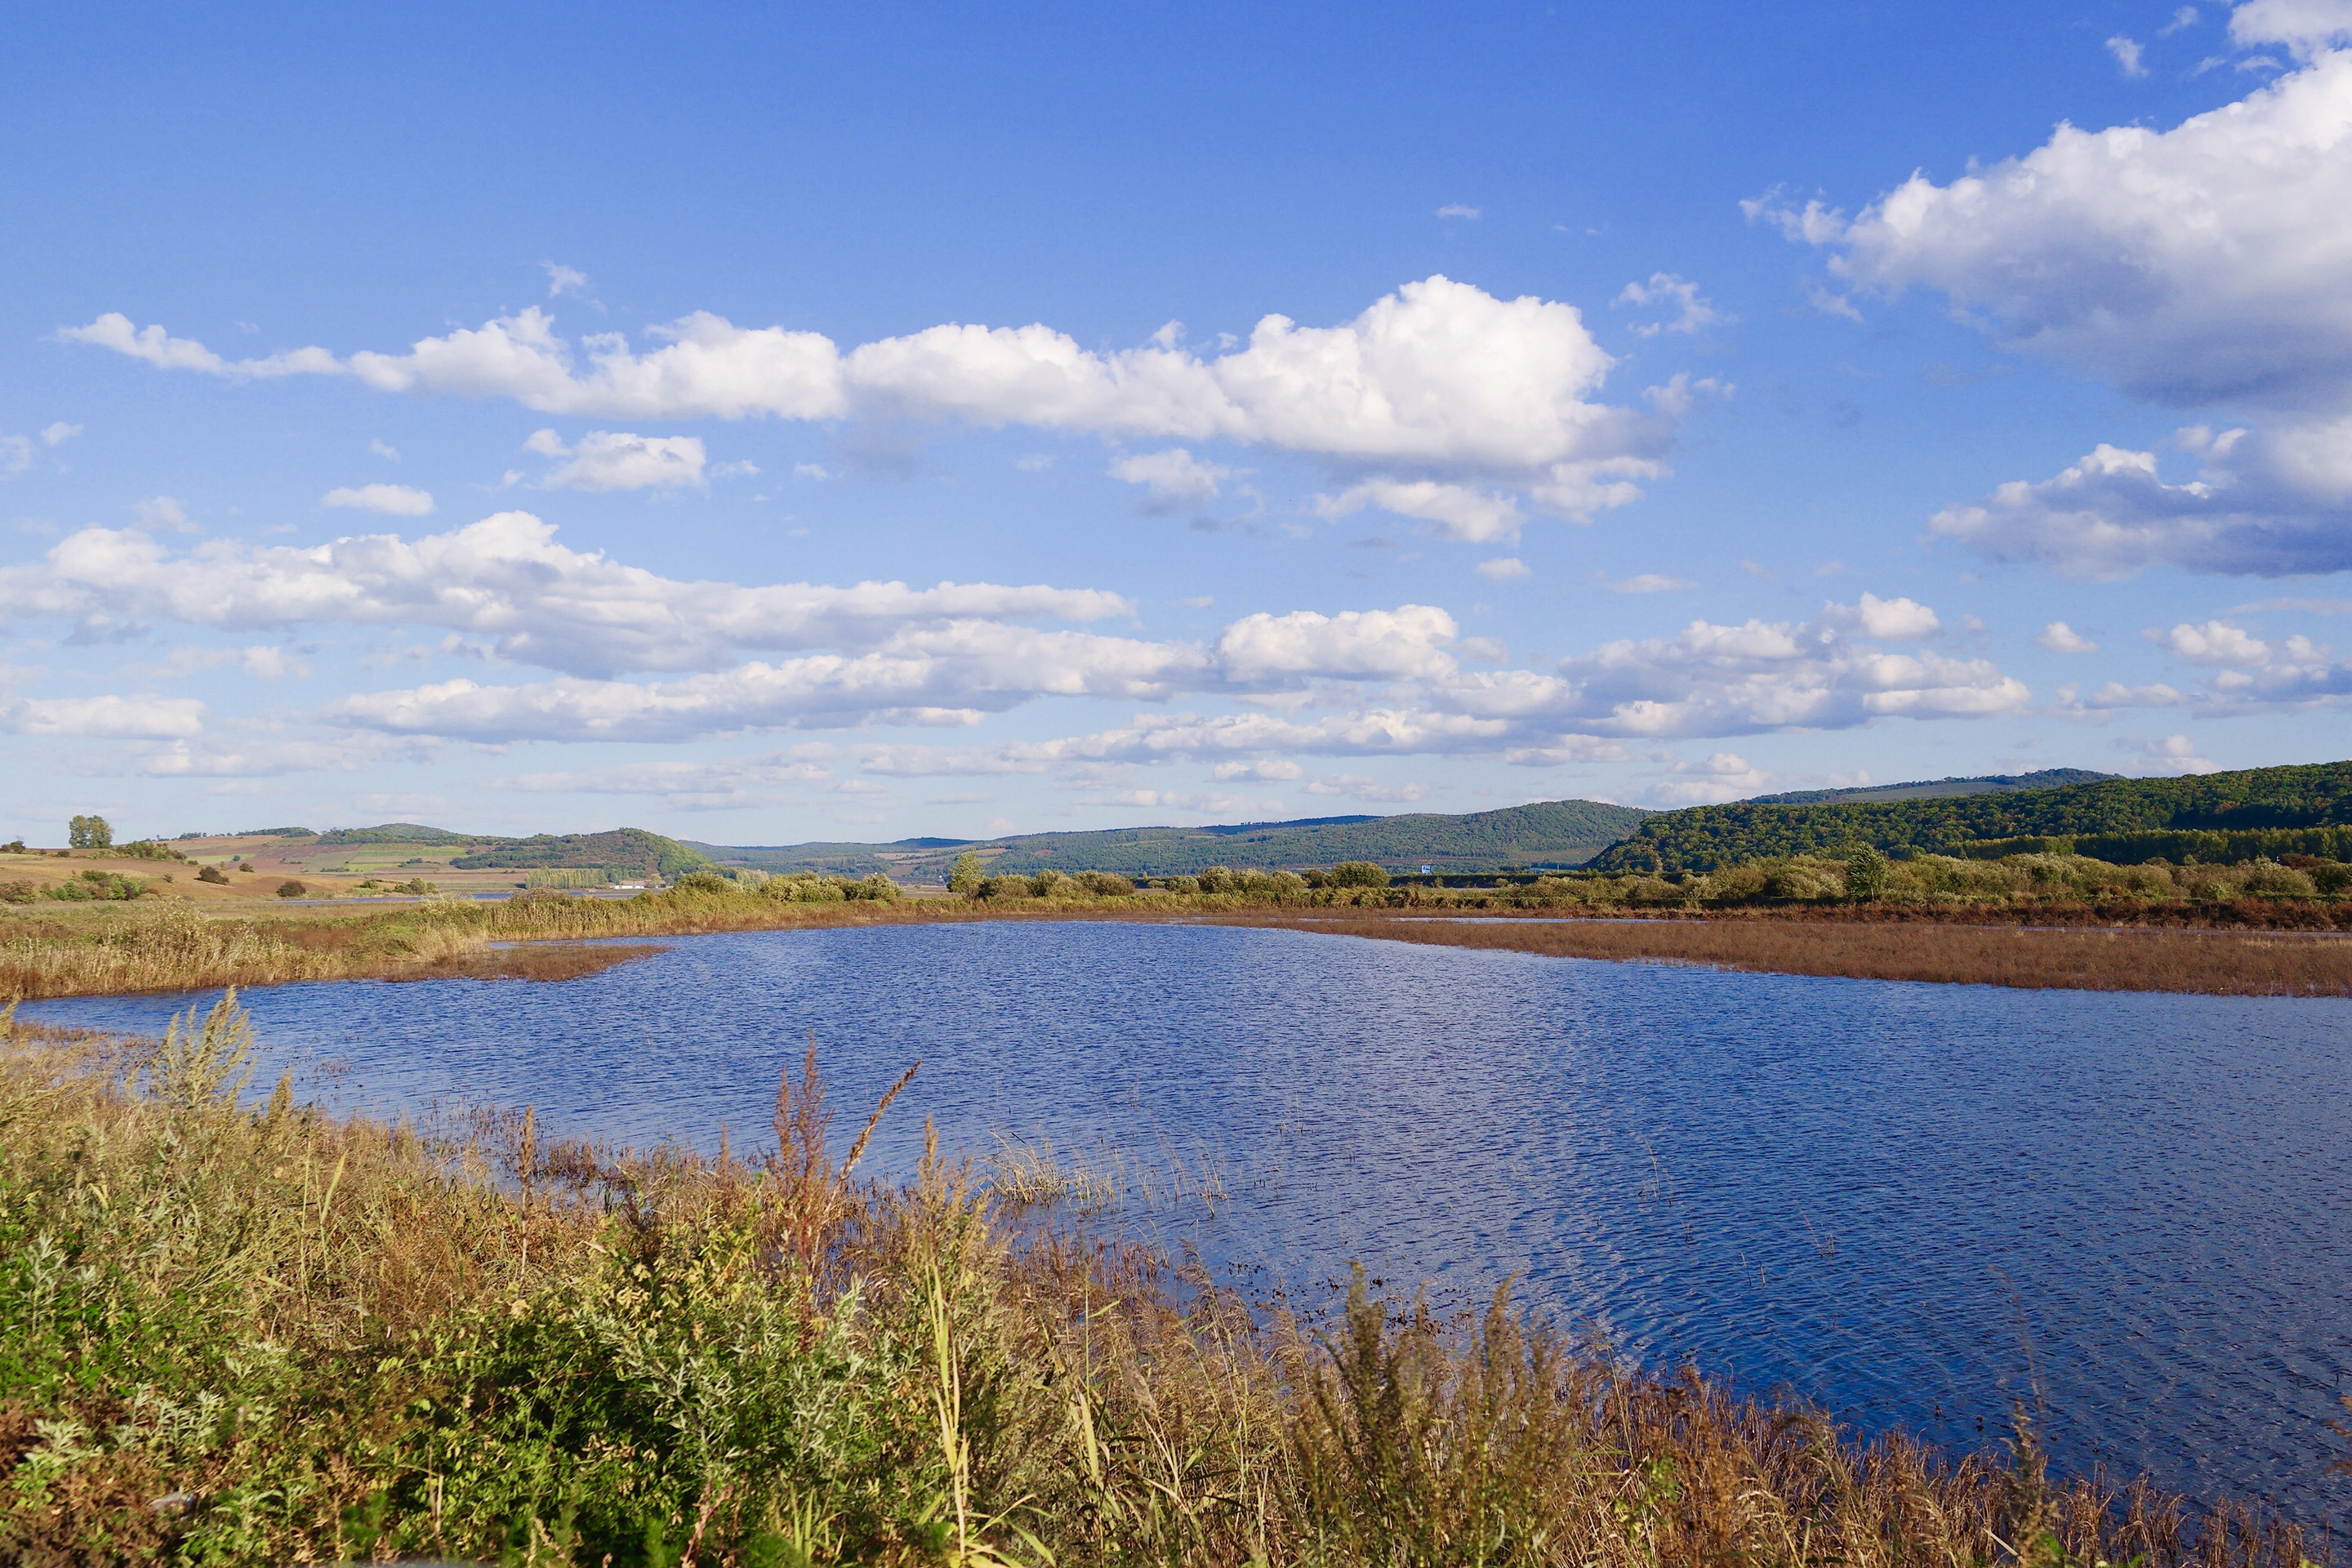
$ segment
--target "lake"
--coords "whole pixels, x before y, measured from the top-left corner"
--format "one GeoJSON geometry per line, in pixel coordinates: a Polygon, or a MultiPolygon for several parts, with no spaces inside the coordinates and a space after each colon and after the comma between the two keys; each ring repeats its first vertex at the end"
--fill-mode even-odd
{"type": "MultiPolygon", "coordinates": [[[[843,1138],[908,1062],[924,1066],[879,1132],[867,1173],[909,1170],[929,1114],[949,1147],[984,1154],[1003,1131],[1086,1156],[1108,1149],[1164,1194],[1180,1171],[1215,1177],[1222,1201],[1132,1201],[1118,1221],[1203,1257],[1243,1285],[1316,1299],[1357,1259],[1390,1288],[1459,1307],[1515,1277],[1518,1297],[1656,1366],[1689,1360],[1752,1391],[1793,1388],[1864,1432],[1900,1427],[1958,1447],[1998,1439],[2015,1399],[2039,1409],[2060,1465],[2149,1470],[2168,1488],[2274,1499],[2306,1523],[2342,1519],[2352,1486],[2328,1468],[2352,1447],[2326,1426],[2352,1384],[2352,1002],[1990,989],[1719,973],[1223,927],[1088,922],[977,923],[679,938],[671,951],[575,981],[306,984],[247,993],[267,1053],[328,1103],[379,1110],[450,1098],[534,1105],[547,1128],[714,1147],[722,1121],[740,1151],[764,1138],[777,1074],[815,1030],[843,1138]]],[[[156,1033],[184,996],[30,1004],[26,1018],[156,1033]]]]}

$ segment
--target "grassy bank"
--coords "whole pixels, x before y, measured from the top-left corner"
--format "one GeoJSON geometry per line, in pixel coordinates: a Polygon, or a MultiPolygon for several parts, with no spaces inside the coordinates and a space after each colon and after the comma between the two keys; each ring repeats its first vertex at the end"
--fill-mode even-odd
{"type": "Polygon", "coordinates": [[[751,1157],[624,1152],[543,1137],[529,1116],[483,1116],[436,1131],[327,1118],[277,1095],[240,1110],[243,1026],[226,1005],[147,1054],[0,1026],[0,1559],[35,1566],[153,1561],[232,1564],[425,1556],[532,1563],[784,1565],[823,1563],[1717,1565],[2091,1563],[2297,1568],[2306,1548],[2292,1529],[2230,1508],[2208,1514],[2147,1489],[2052,1483],[2027,1441],[2002,1456],[1948,1460],[1899,1440],[1856,1445],[1813,1410],[1744,1402],[1701,1381],[1636,1376],[1507,1310],[1454,1325],[1357,1296],[1325,1337],[1260,1317],[1142,1250],[1080,1243],[1001,1204],[970,1172],[930,1158],[903,1188],[859,1184],[851,1168],[864,1139],[834,1138],[812,1063],[779,1090],[772,1143],[751,1157]]]}
{"type": "Polygon", "coordinates": [[[1760,916],[1683,920],[1451,921],[1350,913],[1319,918],[1286,914],[1223,918],[1233,923],[1411,942],[1600,960],[1659,960],[1746,971],[1867,979],[2106,991],[2148,991],[2239,995],[2352,996],[2352,938],[2293,931],[2188,930],[2167,928],[2038,929],[1922,921],[1797,919],[1760,916]]]}
{"type": "Polygon", "coordinates": [[[0,1001],[335,979],[568,978],[660,949],[596,944],[596,939],[984,920],[1203,918],[1591,958],[1675,960],[1780,973],[2033,986],[2169,990],[2244,994],[2352,994],[2352,943],[2296,933],[2335,930],[2352,905],[2269,898],[2196,905],[2050,901],[2025,907],[1881,903],[1712,910],[1684,905],[1555,907],[1476,889],[1187,893],[1153,889],[1122,895],[797,900],[761,896],[716,879],[622,900],[531,892],[500,904],[437,900],[379,910],[276,908],[229,916],[169,899],[0,915],[0,1001]],[[1445,913],[1611,916],[1449,925],[1397,917],[1445,913]],[[2147,928],[2123,938],[2104,928],[2118,924],[2147,928]]]}

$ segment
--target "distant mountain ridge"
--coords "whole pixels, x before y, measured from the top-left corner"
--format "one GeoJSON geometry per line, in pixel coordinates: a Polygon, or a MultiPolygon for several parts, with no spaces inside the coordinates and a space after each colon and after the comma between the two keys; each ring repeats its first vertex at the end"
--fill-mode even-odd
{"type": "Polygon", "coordinates": [[[1969,854],[2063,849],[2130,863],[2155,858],[2226,861],[2298,852],[2344,858],[2352,852],[2352,762],[2290,765],[2166,779],[2113,778],[2069,785],[1833,803],[1760,799],[1654,815],[1592,861],[1592,868],[1617,873],[1706,871],[1748,860],[1801,854],[1841,854],[1861,843],[1885,850],[1969,854]]]}
{"type": "Polygon", "coordinates": [[[2105,781],[2120,776],[2084,769],[2053,768],[2016,775],[1980,775],[1889,784],[1793,792],[1748,797],[1744,805],[1844,804],[1909,799],[1944,798],[2021,790],[2043,789],[2105,781]]]}
{"type": "Polygon", "coordinates": [[[1650,812],[1597,802],[1569,799],[1469,814],[1362,815],[1203,826],[1154,826],[1032,834],[978,840],[906,839],[891,843],[823,842],[773,847],[690,846],[719,863],[774,871],[807,870],[864,875],[879,869],[901,880],[937,881],[966,849],[981,854],[992,872],[1105,870],[1134,876],[1193,874],[1212,865],[1275,869],[1327,867],[1345,859],[1366,859],[1402,871],[1426,864],[1440,871],[1468,872],[1575,867],[1635,829],[1650,812]]]}

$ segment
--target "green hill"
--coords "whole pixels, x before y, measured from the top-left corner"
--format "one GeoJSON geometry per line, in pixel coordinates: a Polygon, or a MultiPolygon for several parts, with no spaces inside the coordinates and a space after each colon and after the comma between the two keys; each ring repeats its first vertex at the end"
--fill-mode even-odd
{"type": "Polygon", "coordinates": [[[2126,863],[2155,858],[2228,862],[2294,852],[2352,859],[2352,762],[2274,767],[2168,779],[2107,779],[2057,787],[1842,802],[1757,800],[1658,814],[1592,861],[1593,869],[1618,872],[1706,870],[1751,859],[1806,853],[1836,853],[1865,842],[1885,850],[1978,855],[2063,849],[2126,863]]]}
{"type": "Polygon", "coordinates": [[[824,842],[778,847],[694,846],[716,861],[774,871],[810,870],[861,875],[880,869],[902,880],[940,880],[961,852],[980,852],[993,872],[1102,869],[1133,876],[1192,874],[1214,864],[1239,868],[1301,868],[1360,858],[1402,870],[1425,864],[1445,872],[1577,867],[1633,830],[1651,814],[1639,809],[1588,801],[1560,801],[1464,815],[1419,813],[1383,816],[1356,816],[1211,826],[1160,826],[1026,835],[976,841],[927,838],[877,844],[824,842]]]}
{"type": "Polygon", "coordinates": [[[486,842],[478,837],[415,824],[395,823],[367,828],[338,828],[319,836],[319,843],[323,846],[351,846],[412,843],[442,845],[486,842]]]}
{"type": "Polygon", "coordinates": [[[2057,768],[2014,775],[1981,775],[1883,785],[1788,793],[1750,797],[1745,804],[1757,805],[1867,803],[1907,799],[1940,798],[2021,790],[2042,789],[2104,781],[2118,776],[2083,769],[2057,768]]]}
{"type": "Polygon", "coordinates": [[[710,866],[709,858],[688,845],[642,829],[625,828],[604,832],[486,841],[485,849],[456,858],[451,863],[456,869],[609,869],[669,878],[710,866]]]}

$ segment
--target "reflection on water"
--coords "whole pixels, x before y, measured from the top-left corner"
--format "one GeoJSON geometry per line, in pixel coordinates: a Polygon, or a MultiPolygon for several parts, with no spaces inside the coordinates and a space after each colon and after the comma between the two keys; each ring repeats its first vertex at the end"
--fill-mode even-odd
{"type": "MultiPolygon", "coordinates": [[[[1657,1363],[1685,1357],[1757,1390],[1790,1385],[1866,1429],[1898,1426],[1959,1446],[1999,1436],[2013,1399],[2041,1403],[2061,1462],[2149,1468],[2172,1487],[2271,1496],[2315,1523],[2352,1499],[2328,1464],[2347,1448],[2324,1425],[2352,1382],[2345,1310],[2352,1270],[2352,1004],[1896,984],[1596,963],[1248,929],[1026,922],[692,937],[658,956],[560,985],[455,982],[297,985],[247,994],[267,1047],[286,1061],[345,1064],[331,1098],[378,1109],[446,1095],[536,1104],[543,1124],[648,1142],[764,1130],[777,1071],[814,1027],[840,1107],[868,1104],[911,1059],[925,1063],[869,1155],[888,1173],[910,1167],[929,1113],[949,1144],[984,1153],[999,1131],[1216,1167],[1229,1201],[1135,1215],[1164,1242],[1311,1290],[1358,1258],[1391,1283],[1458,1305],[1516,1276],[1519,1294],[1657,1363]]],[[[26,1016],[152,1030],[182,997],[44,1003],[26,1016]]]]}

